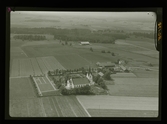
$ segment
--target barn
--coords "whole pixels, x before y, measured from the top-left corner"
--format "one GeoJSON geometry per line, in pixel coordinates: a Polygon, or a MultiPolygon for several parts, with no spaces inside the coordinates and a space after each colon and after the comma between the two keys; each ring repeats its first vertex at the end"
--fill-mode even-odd
{"type": "Polygon", "coordinates": [[[81,44],[79,45],[89,45],[91,44],[87,41],[83,41],[79,43],[81,44]]]}

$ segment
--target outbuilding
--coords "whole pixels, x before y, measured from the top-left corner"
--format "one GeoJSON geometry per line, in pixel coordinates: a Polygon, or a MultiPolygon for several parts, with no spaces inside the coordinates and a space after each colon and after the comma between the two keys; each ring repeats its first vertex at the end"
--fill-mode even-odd
{"type": "Polygon", "coordinates": [[[83,41],[79,43],[81,44],[79,45],[89,45],[91,44],[87,41],[83,41]]]}

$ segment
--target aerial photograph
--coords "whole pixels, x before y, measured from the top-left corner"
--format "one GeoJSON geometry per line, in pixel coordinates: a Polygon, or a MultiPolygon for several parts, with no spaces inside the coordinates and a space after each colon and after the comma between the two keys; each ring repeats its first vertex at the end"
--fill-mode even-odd
{"type": "Polygon", "coordinates": [[[155,28],[156,14],[152,12],[110,12],[72,11],[16,11],[10,13],[10,43],[9,100],[9,113],[10,117],[56,117],[117,117],[159,117],[159,52],[156,50],[154,41],[155,37],[155,28]]]}

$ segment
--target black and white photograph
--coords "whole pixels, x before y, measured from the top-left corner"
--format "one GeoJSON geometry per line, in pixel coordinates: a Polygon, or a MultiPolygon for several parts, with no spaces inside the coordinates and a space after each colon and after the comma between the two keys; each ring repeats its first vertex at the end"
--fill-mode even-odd
{"type": "Polygon", "coordinates": [[[9,88],[9,113],[10,117],[40,117],[42,118],[53,117],[57,118],[62,117],[127,117],[157,118],[159,115],[159,52],[155,47],[155,33],[156,13],[147,11],[139,12],[129,12],[83,11],[11,11],[10,16],[10,55],[9,88]]]}

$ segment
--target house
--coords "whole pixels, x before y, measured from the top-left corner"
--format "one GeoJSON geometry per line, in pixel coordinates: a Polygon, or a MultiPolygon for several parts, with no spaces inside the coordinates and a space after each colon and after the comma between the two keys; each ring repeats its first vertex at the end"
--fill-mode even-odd
{"type": "Polygon", "coordinates": [[[115,63],[107,62],[101,62],[103,63],[97,62],[96,64],[100,67],[115,67],[115,63]]]}
{"type": "Polygon", "coordinates": [[[125,71],[126,69],[127,68],[122,65],[119,65],[122,70],[125,71]]]}
{"type": "Polygon", "coordinates": [[[80,42],[80,45],[90,45],[90,43],[86,41],[82,41],[84,42],[80,42]]]}
{"type": "Polygon", "coordinates": [[[99,72],[98,75],[100,75],[102,77],[104,74],[101,72],[99,72]]]}

